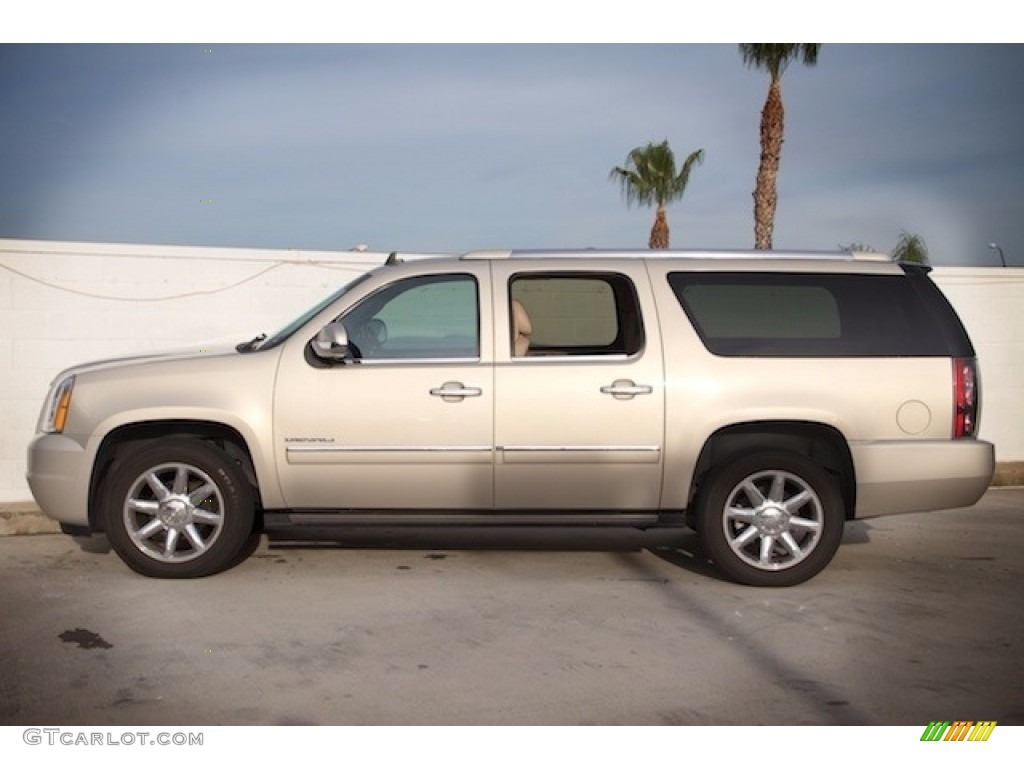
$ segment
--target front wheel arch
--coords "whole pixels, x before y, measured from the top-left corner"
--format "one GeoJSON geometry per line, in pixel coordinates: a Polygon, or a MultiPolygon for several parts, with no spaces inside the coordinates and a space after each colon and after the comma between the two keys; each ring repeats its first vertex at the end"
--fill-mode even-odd
{"type": "Polygon", "coordinates": [[[111,546],[128,566],[142,575],[164,578],[194,578],[219,572],[234,565],[256,535],[254,498],[250,484],[235,460],[217,446],[199,439],[181,437],[149,442],[130,454],[123,454],[111,464],[99,491],[99,511],[111,546]]]}
{"type": "Polygon", "coordinates": [[[90,481],[88,517],[90,531],[101,532],[105,530],[101,504],[101,494],[104,481],[115,464],[156,442],[180,439],[194,439],[206,442],[228,453],[247,479],[257,505],[255,527],[260,528],[262,507],[260,486],[251,452],[245,439],[237,430],[222,423],[201,421],[176,420],[129,423],[119,427],[105,436],[94,459],[90,481]]]}

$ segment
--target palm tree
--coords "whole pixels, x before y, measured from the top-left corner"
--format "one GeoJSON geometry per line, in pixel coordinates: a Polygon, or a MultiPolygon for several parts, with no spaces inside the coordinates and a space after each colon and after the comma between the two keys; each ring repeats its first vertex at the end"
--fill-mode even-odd
{"type": "Polygon", "coordinates": [[[682,198],[686,190],[692,168],[702,163],[704,155],[702,148],[690,153],[677,173],[674,153],[666,140],[658,144],[649,143],[645,146],[634,148],[628,155],[624,166],[615,166],[610,173],[610,178],[619,181],[628,206],[635,202],[645,206],[656,205],[656,213],[649,240],[649,249],[667,249],[669,245],[669,228],[665,209],[668,203],[682,198]]]}
{"type": "Polygon", "coordinates": [[[928,249],[922,236],[903,231],[899,237],[891,255],[895,261],[920,264],[928,264],[928,249]]]}
{"type": "Polygon", "coordinates": [[[799,57],[805,65],[812,66],[816,63],[821,44],[740,44],[739,48],[745,64],[768,72],[771,80],[767,97],[762,111],[760,131],[761,141],[761,154],[754,195],[755,249],[771,250],[777,197],[777,182],[784,132],[784,110],[781,89],[781,78],[790,62],[799,57]]]}

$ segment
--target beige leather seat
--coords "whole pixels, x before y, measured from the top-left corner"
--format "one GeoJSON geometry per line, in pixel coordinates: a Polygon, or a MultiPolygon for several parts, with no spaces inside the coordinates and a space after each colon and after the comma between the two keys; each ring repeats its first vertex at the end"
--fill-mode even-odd
{"type": "Polygon", "coordinates": [[[528,314],[525,308],[521,302],[517,300],[512,300],[513,340],[513,352],[514,356],[526,356],[528,353],[532,331],[532,325],[528,314]]]}

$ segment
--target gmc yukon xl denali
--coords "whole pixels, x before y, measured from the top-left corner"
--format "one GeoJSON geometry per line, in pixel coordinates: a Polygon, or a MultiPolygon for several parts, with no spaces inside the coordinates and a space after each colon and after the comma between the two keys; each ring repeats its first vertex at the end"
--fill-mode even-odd
{"type": "Polygon", "coordinates": [[[750,585],[785,586],[805,581],[826,566],[837,550],[846,519],[973,505],[985,491],[994,469],[993,446],[977,439],[980,393],[974,349],[958,317],[923,269],[873,253],[579,252],[490,252],[404,261],[398,257],[361,276],[275,334],[218,353],[159,355],[79,365],[56,376],[29,451],[28,481],[41,508],[69,533],[105,532],[117,554],[136,572],[155,577],[198,577],[235,564],[260,532],[322,530],[333,525],[690,526],[698,532],[704,551],[726,576],[750,585]]]}

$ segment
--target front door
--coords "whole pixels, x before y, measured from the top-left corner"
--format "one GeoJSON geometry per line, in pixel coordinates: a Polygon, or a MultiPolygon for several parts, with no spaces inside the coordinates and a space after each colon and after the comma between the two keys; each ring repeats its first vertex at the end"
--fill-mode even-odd
{"type": "Polygon", "coordinates": [[[467,265],[466,269],[448,274],[433,274],[400,279],[368,295],[340,317],[352,342],[353,360],[331,366],[319,363],[297,344],[286,350],[276,389],[275,428],[281,484],[287,505],[294,509],[487,509],[493,504],[493,368],[490,363],[490,319],[481,309],[481,297],[490,292],[487,265],[467,265]]]}

